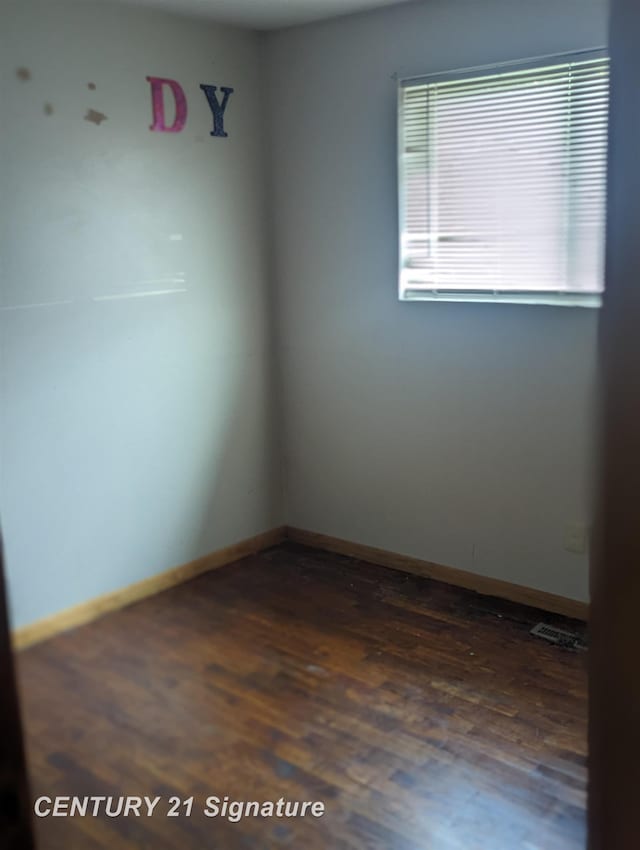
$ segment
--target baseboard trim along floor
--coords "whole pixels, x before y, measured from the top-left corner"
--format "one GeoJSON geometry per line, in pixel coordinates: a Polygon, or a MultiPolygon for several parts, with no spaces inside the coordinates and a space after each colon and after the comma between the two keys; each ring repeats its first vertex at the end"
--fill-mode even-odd
{"type": "Polygon", "coordinates": [[[177,567],[175,567],[115,591],[96,597],[78,605],[54,614],[23,627],[15,629],[12,634],[12,642],[14,649],[23,649],[60,633],[92,621],[107,613],[127,606],[135,602],[187,581],[213,569],[221,567],[281,543],[285,539],[286,531],[285,527],[278,527],[253,537],[249,538],[177,567]]]}
{"type": "Polygon", "coordinates": [[[288,526],[286,532],[287,539],[318,549],[333,552],[424,577],[477,592],[483,595],[496,597],[583,621],[588,621],[589,603],[568,598],[501,580],[438,564],[347,540],[288,526]]]}
{"type": "Polygon", "coordinates": [[[242,541],[180,566],[168,570],[113,592],[97,597],[13,631],[12,636],[13,647],[17,650],[26,648],[68,630],[92,621],[107,613],[124,607],[203,574],[279,544],[288,539],[312,548],[336,553],[470,590],[584,621],[588,620],[589,607],[587,603],[504,581],[335,537],[293,527],[281,526],[242,541]]]}

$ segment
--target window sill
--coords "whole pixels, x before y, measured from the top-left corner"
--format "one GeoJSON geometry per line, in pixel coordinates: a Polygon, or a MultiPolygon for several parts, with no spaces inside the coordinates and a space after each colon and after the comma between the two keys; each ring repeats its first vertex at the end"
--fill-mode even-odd
{"type": "Polygon", "coordinates": [[[447,302],[516,304],[536,306],[550,306],[592,308],[599,308],[602,303],[602,296],[597,293],[578,293],[574,294],[546,292],[506,292],[430,291],[407,289],[399,293],[399,300],[405,302],[423,301],[436,302],[447,302]]]}

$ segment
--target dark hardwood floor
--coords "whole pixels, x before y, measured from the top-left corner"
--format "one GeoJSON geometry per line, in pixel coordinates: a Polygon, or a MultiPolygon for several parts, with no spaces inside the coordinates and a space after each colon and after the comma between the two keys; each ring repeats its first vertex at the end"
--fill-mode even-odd
{"type": "Polygon", "coordinates": [[[286,544],[204,576],[18,654],[18,661],[33,795],[162,796],[153,817],[50,817],[35,820],[40,850],[86,850],[130,848],[156,850],[258,850],[281,847],[302,850],[572,850],[585,847],[586,654],[555,647],[527,634],[532,624],[543,618],[538,612],[362,562],[286,544]],[[323,800],[327,809],[323,817],[230,820],[205,817],[201,810],[210,795],[241,800],[323,800]],[[168,797],[195,798],[191,817],[166,818],[168,797]]]}

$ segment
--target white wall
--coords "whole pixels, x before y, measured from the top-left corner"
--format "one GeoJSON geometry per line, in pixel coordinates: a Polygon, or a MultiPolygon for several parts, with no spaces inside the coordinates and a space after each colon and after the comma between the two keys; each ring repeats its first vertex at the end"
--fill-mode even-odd
{"type": "Polygon", "coordinates": [[[399,304],[396,299],[395,74],[406,75],[599,45],[605,42],[605,1],[437,0],[285,31],[265,37],[146,10],[67,0],[0,0],[0,103],[0,500],[14,625],[21,625],[283,523],[279,439],[283,440],[288,523],[579,598],[587,595],[587,560],[563,551],[564,523],[588,518],[590,407],[594,378],[596,315],[588,311],[489,305],[399,304]],[[187,91],[190,118],[183,134],[151,134],[148,75],[176,78],[187,91]],[[211,117],[199,83],[234,86],[227,116],[228,140],[210,138],[211,117]],[[271,81],[271,162],[265,173],[266,95],[261,40],[271,81]],[[273,324],[279,336],[277,386],[273,382],[273,324]],[[83,120],[89,107],[108,115],[100,127],[83,120]],[[157,289],[187,289],[173,294],[133,297],[157,289]],[[275,274],[270,298],[266,271],[271,257],[275,274]],[[18,79],[16,69],[29,68],[31,80],[18,79]],[[279,437],[278,396],[285,428],[279,437]]]}
{"type": "Polygon", "coordinates": [[[587,558],[563,550],[565,523],[589,519],[589,455],[597,314],[589,310],[504,305],[405,303],[397,302],[395,74],[406,76],[604,45],[606,41],[606,0],[433,0],[276,33],[267,39],[271,83],[273,195],[277,234],[276,271],[280,342],[279,369],[284,402],[287,520],[291,524],[580,599],[587,598],[587,558]]]}
{"type": "Polygon", "coordinates": [[[0,503],[14,625],[20,625],[273,527],[282,522],[271,393],[271,348],[266,303],[260,47],[257,35],[115,5],[25,0],[2,1],[0,56],[2,123],[0,159],[0,321],[1,359],[0,503]],[[188,94],[189,118],[183,134],[150,133],[151,102],[146,75],[176,78],[188,94]],[[235,87],[227,112],[228,140],[209,137],[212,122],[200,82],[235,87]],[[109,116],[98,126],[83,119],[89,107],[109,116]],[[175,288],[186,292],[131,298],[136,293],[175,288]],[[30,69],[29,82],[15,76],[19,67],[30,69]],[[165,280],[184,272],[186,284],[165,280]]]}

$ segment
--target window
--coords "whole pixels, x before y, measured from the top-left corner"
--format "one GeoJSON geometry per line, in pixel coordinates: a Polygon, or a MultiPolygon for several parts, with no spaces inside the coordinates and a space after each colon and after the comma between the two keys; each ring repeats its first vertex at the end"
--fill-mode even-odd
{"type": "Polygon", "coordinates": [[[401,82],[399,99],[400,299],[470,300],[590,306],[598,306],[604,278],[604,235],[609,74],[608,59],[602,54],[589,53],[434,76],[401,82]]]}

